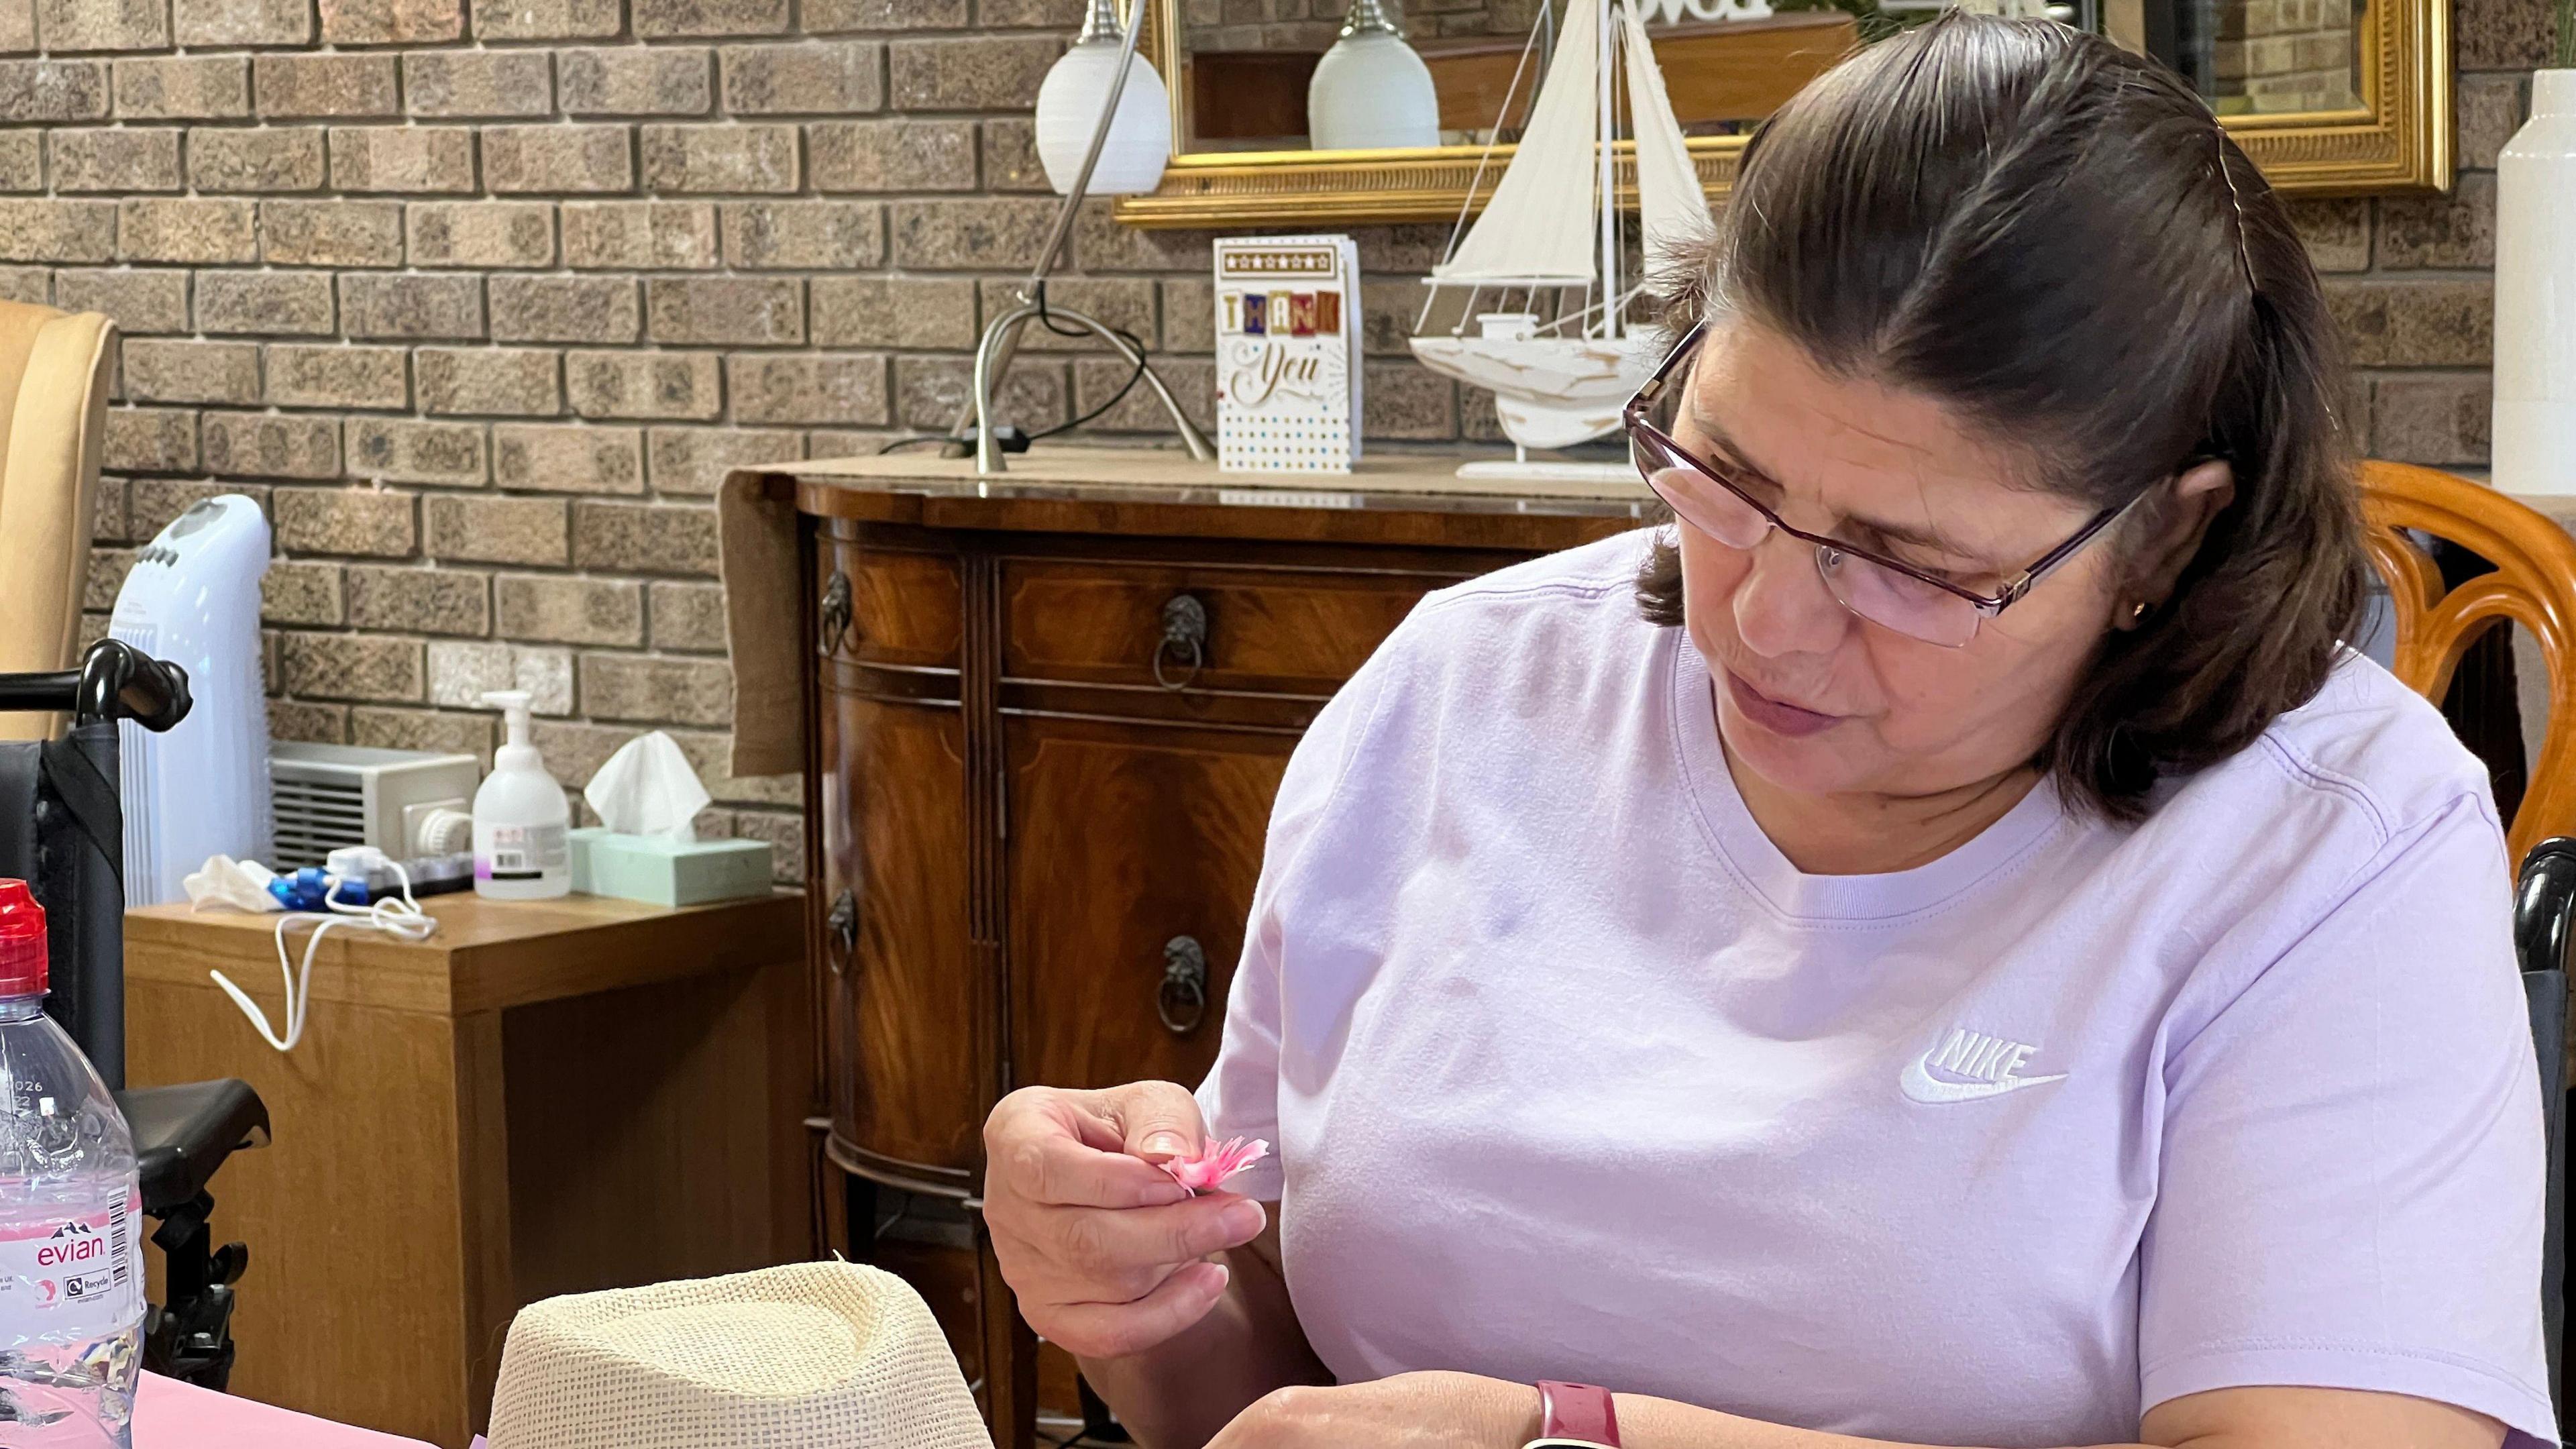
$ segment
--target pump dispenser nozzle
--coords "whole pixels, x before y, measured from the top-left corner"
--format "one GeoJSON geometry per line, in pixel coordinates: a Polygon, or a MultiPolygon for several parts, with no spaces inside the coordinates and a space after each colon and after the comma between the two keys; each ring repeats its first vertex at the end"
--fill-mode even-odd
{"type": "Polygon", "coordinates": [[[482,692],[480,703],[503,712],[505,724],[506,748],[531,748],[531,693],[523,690],[495,690],[482,692]]]}

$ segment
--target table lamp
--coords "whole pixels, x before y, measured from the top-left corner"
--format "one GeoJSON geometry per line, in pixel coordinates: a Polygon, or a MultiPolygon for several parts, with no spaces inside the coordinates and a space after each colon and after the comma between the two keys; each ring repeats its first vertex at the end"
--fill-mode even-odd
{"type": "Polygon", "coordinates": [[[1065,199],[1016,305],[985,328],[975,356],[969,409],[953,433],[952,447],[970,445],[979,475],[1005,472],[1004,450],[993,425],[991,399],[1015,356],[1020,329],[1034,319],[1061,333],[1065,323],[1093,334],[1132,365],[1137,379],[1147,383],[1170,415],[1191,457],[1208,462],[1216,455],[1202,432],[1188,419],[1133,337],[1087,314],[1047,301],[1045,284],[1062,257],[1084,200],[1088,194],[1133,194],[1154,189],[1172,152],[1172,133],[1167,91],[1151,65],[1135,54],[1141,26],[1133,8],[1123,24],[1114,0],[1090,0],[1087,18],[1073,45],[1040,85],[1035,125],[1037,148],[1050,183],[1065,199]]]}
{"type": "Polygon", "coordinates": [[[1310,145],[1318,150],[1439,146],[1439,103],[1430,71],[1379,0],[1354,0],[1339,38],[1318,63],[1310,81],[1308,99],[1310,145]]]}
{"type": "Polygon", "coordinates": [[[1126,42],[1114,0],[1091,0],[1086,20],[1073,45],[1058,60],[1041,83],[1035,113],[1035,146],[1050,184],[1061,196],[1085,189],[1091,194],[1128,195],[1153,191],[1172,152],[1172,130],[1168,95],[1157,71],[1126,42]],[[1080,186],[1080,174],[1105,112],[1115,109],[1086,189],[1080,186]],[[1114,93],[1121,62],[1125,65],[1124,89],[1114,93]]]}

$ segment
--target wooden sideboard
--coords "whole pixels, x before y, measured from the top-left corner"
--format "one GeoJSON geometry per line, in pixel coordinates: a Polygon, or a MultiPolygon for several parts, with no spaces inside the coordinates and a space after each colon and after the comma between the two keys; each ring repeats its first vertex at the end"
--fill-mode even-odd
{"type": "MultiPolygon", "coordinates": [[[[805,638],[808,887],[826,1157],[846,1175],[844,1241],[916,1281],[944,1321],[1006,1449],[1031,1442],[1039,1356],[980,1235],[981,1124],[996,1099],[1018,1085],[1098,1086],[1151,1077],[1195,1084],[1212,1062],[1276,788],[1291,750],[1318,710],[1425,592],[1517,561],[1638,526],[1652,505],[1640,483],[1465,483],[1449,459],[1372,460],[1351,478],[1249,479],[1168,454],[1067,450],[1015,459],[1010,474],[977,480],[967,464],[913,456],[798,464],[766,480],[795,497],[805,638]],[[878,1238],[878,1188],[963,1203],[962,1226],[947,1244],[878,1238]]],[[[1048,1407],[1068,1409],[1058,1362],[1048,1407]]]]}

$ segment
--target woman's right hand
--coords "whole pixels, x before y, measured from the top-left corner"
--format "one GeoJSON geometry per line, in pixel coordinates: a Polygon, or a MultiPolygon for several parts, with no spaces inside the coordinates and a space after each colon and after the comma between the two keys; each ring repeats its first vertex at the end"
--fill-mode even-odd
{"type": "Polygon", "coordinates": [[[1031,1329],[1082,1358],[1115,1358],[1157,1347],[1200,1321],[1226,1292],[1230,1270],[1209,1256],[1253,1241],[1266,1225],[1261,1204],[1229,1192],[1193,1196],[1156,1164],[1200,1150],[1205,1130],[1193,1096],[1174,1082],[1148,1081],[1097,1091],[1026,1087],[1002,1099],[985,1124],[986,1169],[983,1211],[1000,1267],[1031,1329]]]}

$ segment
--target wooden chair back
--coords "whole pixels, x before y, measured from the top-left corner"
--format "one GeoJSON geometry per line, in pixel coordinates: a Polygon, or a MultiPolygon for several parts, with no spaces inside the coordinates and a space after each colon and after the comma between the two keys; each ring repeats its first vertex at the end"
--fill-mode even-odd
{"type": "MultiPolygon", "coordinates": [[[[0,301],[0,672],[50,672],[77,663],[82,604],[88,575],[114,347],[114,324],[99,313],[66,314],[48,307],[0,301]]],[[[58,714],[0,713],[0,740],[57,739],[68,722],[58,714]]]]}
{"type": "Polygon", "coordinates": [[[2445,697],[2462,658],[2486,631],[2510,621],[2530,634],[2544,663],[2551,706],[2549,721],[2521,803],[2507,829],[2511,860],[2518,863],[2543,838],[2576,834],[2576,540],[2550,518],[2482,484],[2440,470],[2373,460],[2362,465],[2367,550],[2389,589],[2395,616],[2394,672],[2404,683],[2438,703],[2445,697]],[[2493,564],[2495,570],[2448,589],[2432,557],[2401,530],[2411,530],[2451,541],[2493,564]]]}

